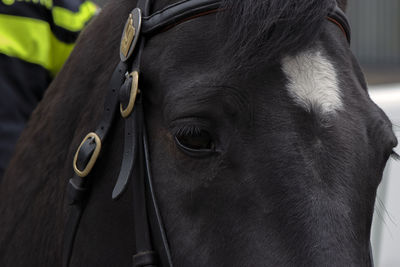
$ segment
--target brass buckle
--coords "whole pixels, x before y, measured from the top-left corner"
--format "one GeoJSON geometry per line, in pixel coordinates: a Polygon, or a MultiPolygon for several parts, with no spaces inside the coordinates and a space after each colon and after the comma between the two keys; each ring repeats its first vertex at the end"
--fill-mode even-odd
{"type": "Polygon", "coordinates": [[[125,62],[129,59],[132,54],[134,50],[140,35],[142,18],[141,11],[139,8],[135,8],[129,15],[128,19],[127,19],[121,39],[120,50],[120,55],[121,61],[125,62]]]}
{"type": "Polygon", "coordinates": [[[92,132],[90,132],[83,140],[77,150],[74,157],[73,164],[73,168],[75,172],[79,177],[83,178],[85,177],[89,174],[93,167],[99,155],[101,148],[101,142],[100,138],[96,133],[92,132]],[[93,138],[95,140],[96,146],[96,147],[89,161],[86,166],[82,171],[78,169],[77,164],[78,155],[80,150],[82,146],[89,138],[93,138]]]}
{"type": "Polygon", "coordinates": [[[124,109],[121,103],[120,106],[120,111],[123,118],[125,118],[129,116],[131,114],[134,107],[135,102],[137,94],[139,93],[138,87],[138,83],[139,75],[137,71],[134,71],[128,75],[132,77],[131,89],[130,92],[130,96],[128,104],[126,108],[124,109]]]}

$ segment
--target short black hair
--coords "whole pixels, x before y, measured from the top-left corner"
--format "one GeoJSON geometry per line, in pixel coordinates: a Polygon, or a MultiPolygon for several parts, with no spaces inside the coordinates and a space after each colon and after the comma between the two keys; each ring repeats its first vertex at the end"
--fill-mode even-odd
{"type": "Polygon", "coordinates": [[[292,55],[313,43],[320,32],[325,19],[329,13],[333,10],[336,5],[336,0],[224,0],[222,4],[222,11],[220,17],[230,24],[230,31],[226,38],[226,53],[237,62],[246,62],[250,63],[252,58],[256,58],[259,63],[260,57],[267,61],[273,60],[285,55],[292,55]]]}

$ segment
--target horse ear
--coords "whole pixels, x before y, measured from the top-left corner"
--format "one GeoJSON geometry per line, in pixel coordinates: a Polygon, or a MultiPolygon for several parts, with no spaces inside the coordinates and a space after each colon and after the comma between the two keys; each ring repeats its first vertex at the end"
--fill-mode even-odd
{"type": "Polygon", "coordinates": [[[337,0],[337,3],[340,8],[344,11],[346,11],[347,3],[349,1],[345,0],[337,0]]]}

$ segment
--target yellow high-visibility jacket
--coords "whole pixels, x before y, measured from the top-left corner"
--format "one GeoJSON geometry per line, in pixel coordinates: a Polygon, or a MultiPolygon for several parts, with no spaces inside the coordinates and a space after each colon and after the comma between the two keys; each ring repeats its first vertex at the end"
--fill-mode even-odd
{"type": "Polygon", "coordinates": [[[98,11],[97,5],[90,1],[78,0],[0,0],[0,179],[14,148],[17,139],[31,113],[41,99],[50,82],[59,71],[69,55],[79,34],[85,26],[98,11]]]}

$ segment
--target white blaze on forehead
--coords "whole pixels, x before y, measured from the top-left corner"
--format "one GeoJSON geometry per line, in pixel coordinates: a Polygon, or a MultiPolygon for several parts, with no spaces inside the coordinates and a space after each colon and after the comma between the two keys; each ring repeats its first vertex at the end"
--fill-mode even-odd
{"type": "Polygon", "coordinates": [[[324,57],[320,51],[308,51],[298,54],[297,56],[284,58],[282,64],[283,71],[287,75],[288,81],[287,87],[290,95],[296,103],[308,111],[318,111],[327,114],[333,113],[342,108],[343,105],[341,97],[341,93],[338,85],[337,74],[332,64],[328,59],[324,57]]]}

